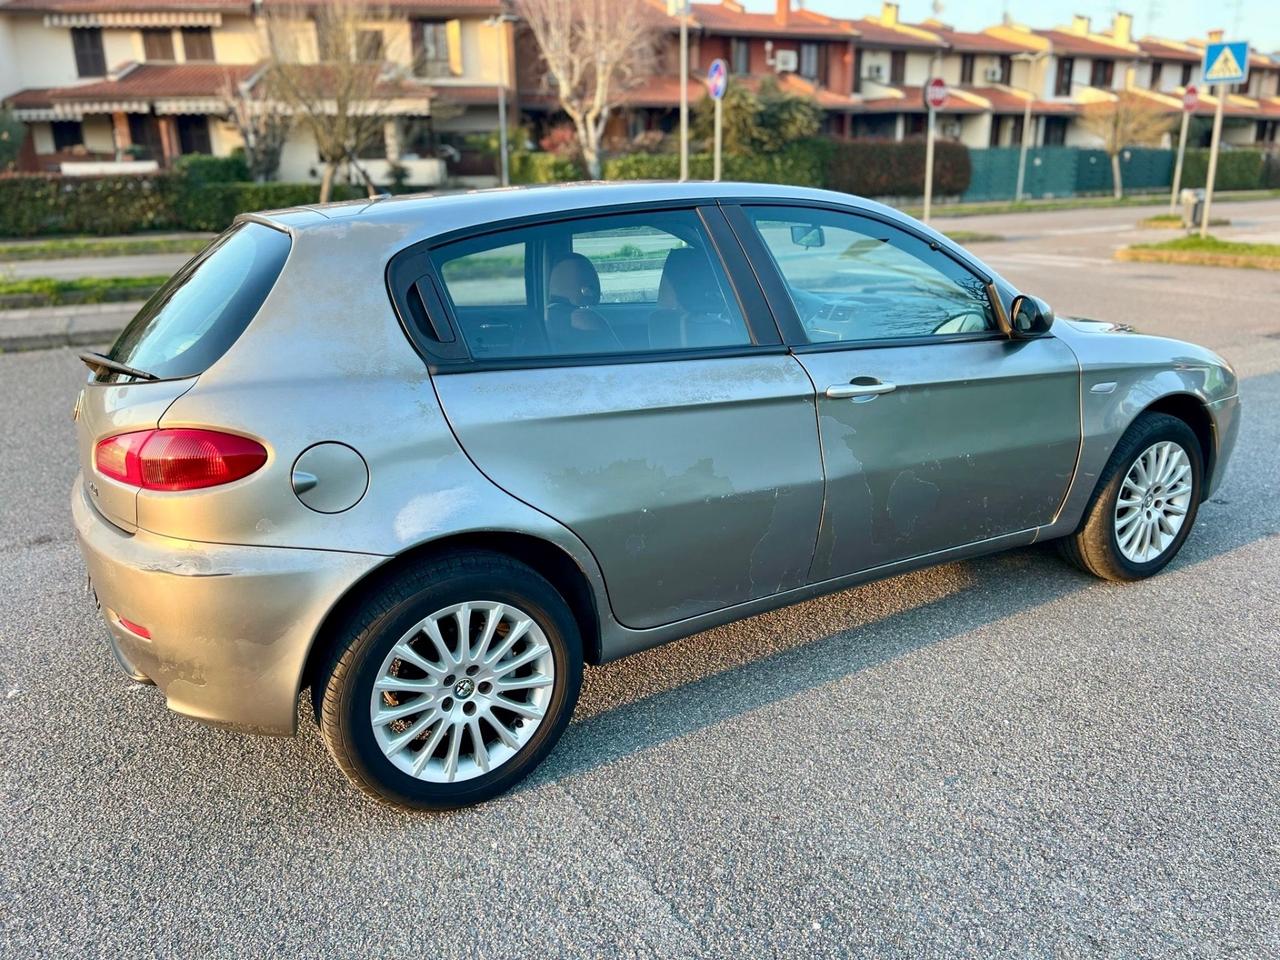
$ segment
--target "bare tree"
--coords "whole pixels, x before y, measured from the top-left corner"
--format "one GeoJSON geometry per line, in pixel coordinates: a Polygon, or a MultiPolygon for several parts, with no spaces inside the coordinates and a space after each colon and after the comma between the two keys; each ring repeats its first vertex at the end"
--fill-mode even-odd
{"type": "Polygon", "coordinates": [[[1124,90],[1114,101],[1091,104],[1084,108],[1081,117],[1081,126],[1102,141],[1102,148],[1110,157],[1113,179],[1113,195],[1119,199],[1123,194],[1120,154],[1128,147],[1159,145],[1164,134],[1171,128],[1173,121],[1171,115],[1140,95],[1124,90]]]}
{"type": "Polygon", "coordinates": [[[268,7],[267,30],[270,58],[265,79],[270,93],[312,135],[325,166],[320,189],[320,202],[329,200],[334,179],[344,163],[361,173],[371,197],[377,190],[358,160],[360,153],[383,139],[386,118],[394,98],[409,94],[403,83],[404,69],[390,67],[380,41],[373,43],[367,25],[377,19],[377,9],[352,0],[338,0],[296,8],[268,7]],[[314,57],[309,56],[314,36],[314,57]],[[314,23],[314,35],[307,24],[314,23]]]}
{"type": "Polygon", "coordinates": [[[589,176],[599,178],[601,171],[601,141],[611,112],[619,106],[626,93],[652,74],[662,30],[661,12],[646,0],[518,0],[517,7],[528,25],[540,49],[549,84],[553,85],[561,107],[573,123],[589,176]]]}
{"type": "Polygon", "coordinates": [[[264,182],[273,178],[278,170],[284,146],[292,125],[291,116],[279,108],[270,91],[270,72],[265,70],[261,77],[253,77],[241,82],[228,73],[221,95],[226,107],[228,119],[237,129],[244,144],[245,160],[250,176],[257,182],[264,182]]]}

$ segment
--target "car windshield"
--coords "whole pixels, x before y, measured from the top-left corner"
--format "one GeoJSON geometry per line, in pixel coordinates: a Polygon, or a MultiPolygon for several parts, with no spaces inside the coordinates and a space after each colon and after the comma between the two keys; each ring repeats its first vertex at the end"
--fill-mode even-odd
{"type": "MultiPolygon", "coordinates": [[[[206,249],[186,264],[146,303],[121,334],[107,355],[110,360],[166,380],[194,376],[203,372],[230,348],[258,311],[282,269],[292,244],[287,233],[256,223],[240,223],[215,239],[206,249]]],[[[105,370],[98,376],[105,380],[127,375],[105,370]]]]}

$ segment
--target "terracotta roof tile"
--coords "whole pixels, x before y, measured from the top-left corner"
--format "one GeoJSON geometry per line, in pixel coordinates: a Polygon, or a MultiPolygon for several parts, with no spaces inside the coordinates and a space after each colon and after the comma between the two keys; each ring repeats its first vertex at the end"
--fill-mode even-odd
{"type": "Polygon", "coordinates": [[[146,64],[137,66],[115,79],[109,79],[48,90],[49,97],[56,102],[91,100],[116,100],[215,96],[223,90],[228,81],[239,82],[248,78],[256,69],[255,65],[189,64],[146,64]]]}
{"type": "Polygon", "coordinates": [[[168,11],[183,12],[242,12],[248,14],[252,6],[250,0],[0,0],[0,12],[81,13],[112,13],[168,11]]]}
{"type": "Polygon", "coordinates": [[[886,26],[871,17],[858,20],[850,21],[859,35],[858,42],[860,46],[871,46],[928,49],[932,50],[945,48],[945,41],[934,33],[932,40],[913,31],[886,26]]]}
{"type": "Polygon", "coordinates": [[[696,23],[708,32],[717,33],[843,38],[852,36],[853,32],[847,21],[838,20],[806,9],[792,10],[785,25],[774,14],[748,12],[732,4],[693,3],[690,9],[696,23]]]}
{"type": "Polygon", "coordinates": [[[979,53],[1012,54],[1024,52],[1033,52],[1036,48],[1030,44],[1024,44],[983,32],[976,33],[955,30],[945,25],[927,21],[911,26],[937,34],[954,51],[963,53],[968,52],[979,53]]]}
{"type": "Polygon", "coordinates": [[[1054,53],[1075,54],[1103,57],[1115,59],[1145,59],[1145,54],[1140,50],[1132,50],[1118,44],[1100,40],[1060,30],[1034,30],[1035,34],[1051,41],[1054,53]]]}

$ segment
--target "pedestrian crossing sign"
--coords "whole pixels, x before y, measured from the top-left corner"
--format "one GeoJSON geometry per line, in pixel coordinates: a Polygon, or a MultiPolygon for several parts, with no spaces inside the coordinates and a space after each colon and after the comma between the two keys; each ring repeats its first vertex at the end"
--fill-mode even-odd
{"type": "Polygon", "coordinates": [[[1206,83],[1235,84],[1244,82],[1247,76],[1249,54],[1247,41],[1228,43],[1210,43],[1206,45],[1202,67],[1203,78],[1206,83]]]}

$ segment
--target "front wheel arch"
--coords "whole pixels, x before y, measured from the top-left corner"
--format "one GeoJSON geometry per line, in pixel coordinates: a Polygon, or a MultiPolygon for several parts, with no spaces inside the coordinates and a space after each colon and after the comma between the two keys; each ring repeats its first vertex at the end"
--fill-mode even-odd
{"type": "Polygon", "coordinates": [[[1205,402],[1196,395],[1187,393],[1176,393],[1162,396],[1142,410],[1135,419],[1149,413],[1162,413],[1183,421],[1193,432],[1198,442],[1203,466],[1204,482],[1202,486],[1202,499],[1211,488],[1216,466],[1216,447],[1214,422],[1205,402]]]}

